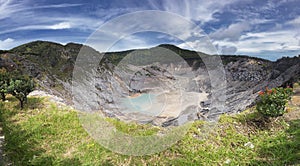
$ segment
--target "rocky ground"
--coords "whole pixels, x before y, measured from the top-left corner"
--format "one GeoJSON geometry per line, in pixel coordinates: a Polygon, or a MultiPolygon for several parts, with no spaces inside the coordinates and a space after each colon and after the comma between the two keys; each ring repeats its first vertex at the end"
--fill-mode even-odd
{"type": "MultiPolygon", "coordinates": [[[[67,106],[67,104],[64,99],[61,98],[52,94],[51,94],[48,92],[40,90],[36,90],[32,91],[31,93],[29,93],[28,97],[41,97],[43,98],[44,97],[46,98],[51,102],[58,104],[56,105],[60,107],[60,106],[65,107],[67,106]]],[[[69,107],[71,107],[70,105],[69,107]]]]}

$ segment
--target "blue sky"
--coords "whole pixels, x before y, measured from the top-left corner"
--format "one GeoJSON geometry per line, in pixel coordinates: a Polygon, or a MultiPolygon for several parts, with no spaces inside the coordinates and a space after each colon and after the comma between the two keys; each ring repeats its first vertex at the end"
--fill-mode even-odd
{"type": "MultiPolygon", "coordinates": [[[[0,0],[0,49],[9,49],[21,44],[36,40],[46,40],[65,44],[69,42],[85,43],[89,36],[95,32],[100,26],[107,22],[124,14],[140,11],[151,10],[165,11],[178,14],[188,20],[192,21],[207,34],[211,42],[217,49],[220,54],[238,54],[249,55],[274,60],[284,56],[295,56],[300,54],[300,0],[204,0],[112,0],[108,1],[100,0],[95,1],[79,0],[66,1],[60,0],[0,0]]],[[[145,48],[154,46],[164,43],[170,43],[185,48],[184,43],[172,36],[155,32],[144,32],[133,34],[123,39],[112,49],[113,51],[137,48],[145,48]]],[[[192,47],[200,43],[195,41],[187,43],[192,47]]],[[[109,36],[103,36],[105,42],[105,37],[109,38],[109,36]]],[[[105,51],[100,48],[99,51],[105,51]]]]}

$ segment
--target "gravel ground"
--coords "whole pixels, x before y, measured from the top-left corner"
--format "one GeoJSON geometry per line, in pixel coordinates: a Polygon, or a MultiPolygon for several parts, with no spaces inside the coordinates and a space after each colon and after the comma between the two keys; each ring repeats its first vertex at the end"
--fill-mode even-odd
{"type": "Polygon", "coordinates": [[[61,98],[54,95],[52,95],[44,91],[39,90],[35,90],[29,94],[28,97],[45,97],[49,99],[49,101],[56,103],[58,107],[62,106],[64,107],[68,106],[68,107],[72,108],[71,106],[67,105],[65,101],[61,98]]]}

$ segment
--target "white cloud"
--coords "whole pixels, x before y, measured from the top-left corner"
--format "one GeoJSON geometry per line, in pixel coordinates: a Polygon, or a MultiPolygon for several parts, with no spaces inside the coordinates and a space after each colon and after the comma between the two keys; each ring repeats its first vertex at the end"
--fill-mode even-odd
{"type": "Polygon", "coordinates": [[[217,49],[207,37],[203,37],[201,38],[197,38],[199,39],[184,41],[186,42],[176,45],[179,47],[185,49],[194,50],[202,52],[208,54],[218,54],[218,50],[217,49]]]}
{"type": "Polygon", "coordinates": [[[152,45],[142,38],[138,37],[134,35],[131,35],[124,38],[123,38],[116,43],[114,43],[116,44],[107,51],[119,51],[131,49],[135,49],[148,48],[155,45],[152,45]]]}
{"type": "Polygon", "coordinates": [[[60,26],[70,27],[78,29],[85,31],[85,30],[94,31],[98,28],[103,24],[103,20],[95,18],[91,18],[82,16],[74,16],[70,17],[40,17],[39,20],[36,21],[41,22],[44,20],[47,20],[47,22],[60,22],[60,26]]]}
{"type": "Polygon", "coordinates": [[[24,23],[20,23],[20,25],[15,27],[11,27],[10,29],[4,28],[6,29],[1,30],[1,24],[0,27],[0,34],[10,33],[13,32],[25,30],[44,30],[46,29],[53,30],[68,29],[72,28],[74,29],[78,29],[82,31],[95,31],[99,26],[103,24],[104,23],[100,19],[96,19],[83,17],[55,17],[47,17],[43,16],[45,17],[40,17],[32,18],[32,20],[31,25],[24,25],[24,23]]]}
{"type": "Polygon", "coordinates": [[[80,6],[83,4],[67,4],[69,3],[59,4],[47,5],[35,6],[32,1],[26,0],[22,1],[6,0],[0,0],[0,20],[3,19],[11,20],[13,24],[8,26],[7,23],[0,25],[0,34],[9,33],[16,31],[25,30],[30,30],[47,29],[51,29],[55,30],[60,29],[79,28],[86,29],[88,26],[94,29],[96,25],[99,25],[97,20],[82,16],[56,17],[45,15],[45,13],[38,10],[33,9],[57,8],[63,8],[80,6]]]}
{"type": "MultiPolygon", "coordinates": [[[[50,29],[55,29],[53,30],[62,29],[70,29],[71,28],[71,24],[68,22],[62,22],[57,24],[49,26],[48,27],[50,29]]],[[[46,29],[47,27],[47,26],[45,27],[46,29]]]]}
{"type": "Polygon", "coordinates": [[[28,30],[48,30],[46,29],[52,30],[67,29],[72,28],[70,23],[66,22],[62,22],[60,23],[59,23],[51,25],[31,25],[25,26],[14,28],[8,30],[0,31],[0,34],[10,33],[12,32],[28,30]]]}
{"type": "Polygon", "coordinates": [[[238,40],[244,31],[247,31],[251,29],[251,27],[249,23],[247,22],[241,22],[233,24],[226,28],[222,28],[208,35],[213,39],[216,40],[220,40],[220,39],[224,40],[224,39],[232,41],[234,41],[238,40]]]}
{"type": "Polygon", "coordinates": [[[24,6],[22,3],[17,3],[12,0],[0,0],[0,20],[6,18],[8,18],[15,13],[23,10],[24,6]]]}
{"type": "Polygon", "coordinates": [[[299,28],[300,24],[300,16],[296,17],[296,18],[292,20],[287,22],[286,24],[294,26],[298,28],[299,28]]]}
{"type": "Polygon", "coordinates": [[[60,8],[73,7],[82,6],[82,4],[73,4],[63,3],[65,4],[61,4],[49,5],[40,6],[32,7],[36,9],[51,8],[60,8]]]}
{"type": "Polygon", "coordinates": [[[216,0],[171,0],[165,0],[162,5],[165,11],[173,12],[181,15],[190,19],[200,21],[202,22],[202,24],[209,21],[214,20],[213,15],[214,13],[222,10],[225,6],[233,3],[239,1],[237,0],[228,0],[224,1],[216,0]]]}
{"type": "Polygon", "coordinates": [[[83,4],[67,4],[69,3],[59,4],[47,5],[39,6],[35,6],[28,0],[19,1],[13,0],[0,0],[0,20],[2,19],[9,18],[14,16],[21,17],[27,14],[27,13],[31,13],[34,18],[34,15],[32,10],[35,9],[56,8],[60,8],[73,7],[80,6],[83,4]],[[17,14],[18,13],[20,14],[17,14]]]}
{"type": "Polygon", "coordinates": [[[223,46],[233,46],[237,47],[237,53],[235,54],[251,54],[255,53],[257,54],[262,53],[268,51],[273,52],[294,51],[300,50],[299,41],[296,37],[297,32],[295,31],[287,30],[285,31],[281,30],[283,31],[264,32],[250,33],[250,32],[245,34],[241,36],[239,41],[234,42],[222,40],[220,41],[214,41],[214,44],[222,47],[223,46]]]}
{"type": "Polygon", "coordinates": [[[10,49],[14,46],[15,46],[14,40],[15,42],[15,40],[11,38],[8,38],[4,40],[0,40],[0,50],[5,50],[10,49]]]}
{"type": "Polygon", "coordinates": [[[276,21],[272,19],[256,19],[258,18],[250,19],[245,19],[240,22],[229,25],[228,27],[219,29],[209,34],[212,40],[214,45],[218,48],[219,52],[223,54],[234,54],[257,55],[268,52],[293,52],[297,51],[300,52],[300,34],[298,28],[295,28],[300,26],[300,17],[295,18],[295,19],[279,25],[269,28],[269,31],[256,32],[252,30],[257,28],[260,24],[271,23],[276,23],[276,21]]]}

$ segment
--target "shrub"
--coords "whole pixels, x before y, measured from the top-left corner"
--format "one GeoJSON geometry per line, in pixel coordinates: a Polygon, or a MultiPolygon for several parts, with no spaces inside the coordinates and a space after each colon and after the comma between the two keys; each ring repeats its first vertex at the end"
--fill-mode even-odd
{"type": "Polygon", "coordinates": [[[261,114],[266,117],[277,117],[283,115],[285,112],[285,107],[289,99],[290,101],[292,93],[292,88],[288,88],[290,87],[286,88],[276,88],[270,89],[266,88],[266,91],[260,91],[259,93],[261,100],[257,103],[256,110],[261,114]]]}
{"type": "Polygon", "coordinates": [[[3,102],[6,99],[5,96],[7,92],[7,88],[9,84],[9,76],[5,69],[0,69],[0,96],[3,102]]]}
{"type": "Polygon", "coordinates": [[[34,90],[35,85],[33,80],[26,76],[21,76],[11,79],[10,83],[7,89],[8,92],[14,96],[20,101],[20,106],[22,110],[24,106],[24,102],[28,101],[27,100],[27,95],[34,90]]]}

